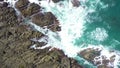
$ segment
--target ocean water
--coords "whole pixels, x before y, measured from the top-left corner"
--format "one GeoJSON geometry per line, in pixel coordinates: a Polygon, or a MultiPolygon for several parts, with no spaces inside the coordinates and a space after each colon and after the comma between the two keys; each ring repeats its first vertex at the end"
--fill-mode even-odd
{"type": "MultiPolygon", "coordinates": [[[[31,47],[37,49],[43,49],[50,46],[53,48],[57,48],[63,50],[63,51],[67,56],[75,59],[82,65],[86,68],[95,68],[98,66],[95,66],[91,63],[90,63],[82,57],[77,55],[79,54],[78,53],[83,50],[89,48],[98,48],[102,50],[101,55],[101,56],[103,55],[107,57],[109,59],[112,55],[116,55],[116,57],[114,63],[110,63],[109,66],[116,68],[120,68],[119,66],[120,62],[120,22],[120,1],[118,0],[79,0],[81,4],[79,7],[74,7],[71,2],[71,0],[64,0],[57,3],[53,3],[52,1],[46,0],[39,1],[37,0],[28,0],[32,3],[34,2],[38,4],[41,3],[40,6],[42,6],[44,8],[43,12],[52,12],[56,17],[59,20],[60,24],[62,30],[59,32],[53,32],[47,28],[45,29],[42,28],[30,21],[27,21],[27,23],[33,26],[38,31],[48,36],[47,38],[45,37],[41,38],[38,40],[39,42],[43,41],[44,42],[48,42],[48,44],[46,46],[40,47],[37,48],[35,44],[31,47]],[[114,50],[113,54],[109,52],[110,50],[114,50]]],[[[12,0],[8,0],[15,9],[14,5],[15,1],[13,2],[12,0]]]]}

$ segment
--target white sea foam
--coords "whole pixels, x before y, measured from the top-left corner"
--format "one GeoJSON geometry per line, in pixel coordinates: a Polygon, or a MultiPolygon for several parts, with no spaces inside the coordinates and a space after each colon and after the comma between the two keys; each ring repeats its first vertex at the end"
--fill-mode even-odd
{"type": "MultiPolygon", "coordinates": [[[[85,27],[86,20],[85,19],[87,18],[87,14],[90,13],[95,12],[96,7],[99,3],[100,6],[101,4],[103,8],[105,8],[105,6],[103,7],[103,3],[100,2],[100,0],[80,0],[82,4],[81,6],[77,7],[73,7],[71,1],[72,0],[67,0],[57,3],[53,3],[52,0],[48,1],[50,0],[44,0],[40,1],[36,0],[28,0],[32,3],[36,3],[45,8],[44,12],[51,12],[56,16],[60,23],[61,29],[63,29],[59,32],[53,32],[50,30],[46,28],[46,29],[41,28],[43,27],[38,26],[30,21],[28,21],[28,24],[32,25],[37,31],[41,32],[47,36],[47,40],[46,38],[38,39],[40,40],[32,39],[35,41],[44,42],[42,41],[49,43],[45,46],[41,47],[36,47],[36,45],[31,46],[31,48],[38,49],[43,49],[47,47],[50,47],[59,49],[63,50],[64,53],[69,57],[73,57],[77,56],[78,52],[79,52],[87,48],[91,48],[91,47],[96,49],[97,48],[101,50],[101,54],[100,56],[104,55],[109,59],[112,55],[116,55],[115,62],[109,65],[115,66],[113,67],[115,68],[119,68],[116,66],[120,63],[119,62],[120,57],[119,52],[115,51],[111,53],[110,51],[109,53],[109,49],[107,49],[102,45],[98,46],[100,45],[95,46],[91,44],[92,45],[88,44],[87,43],[88,47],[83,47],[85,48],[81,47],[85,45],[78,46],[80,47],[74,45],[73,41],[77,38],[83,37],[82,36],[84,32],[84,30],[88,27],[85,27]],[[90,2],[90,6],[86,6],[85,3],[89,1],[90,2]],[[83,7],[84,6],[86,7],[83,7]]],[[[92,32],[91,33],[92,38],[94,38],[96,40],[101,41],[105,40],[108,36],[107,32],[105,30],[100,28],[96,28],[96,30],[92,32]]],[[[11,6],[14,6],[15,2],[16,1],[10,0],[6,1],[11,3],[11,6]]]]}
{"type": "Polygon", "coordinates": [[[104,41],[108,36],[107,31],[103,28],[97,28],[93,31],[92,31],[90,36],[92,37],[90,38],[100,41],[104,41]]]}

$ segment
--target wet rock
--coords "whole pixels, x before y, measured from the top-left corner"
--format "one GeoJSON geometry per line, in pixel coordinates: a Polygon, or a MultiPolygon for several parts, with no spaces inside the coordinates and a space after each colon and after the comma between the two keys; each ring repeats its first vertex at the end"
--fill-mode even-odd
{"type": "Polygon", "coordinates": [[[20,1],[16,2],[16,7],[21,13],[24,17],[29,17],[34,14],[40,12],[40,8],[42,8],[37,4],[33,3],[29,3],[29,1],[27,0],[18,0],[20,1]]]}
{"type": "Polygon", "coordinates": [[[80,56],[81,56],[87,60],[91,62],[93,62],[94,58],[98,56],[100,56],[100,51],[95,49],[89,48],[87,49],[86,49],[80,52],[80,56]]]}
{"type": "Polygon", "coordinates": [[[56,3],[60,1],[64,1],[62,0],[51,0],[55,3],[56,3]]]}
{"type": "Polygon", "coordinates": [[[23,10],[21,9],[27,7],[28,3],[29,5],[29,0],[18,0],[15,5],[15,7],[19,9],[19,10],[23,10]]]}
{"type": "Polygon", "coordinates": [[[44,13],[41,13],[37,14],[32,17],[32,22],[33,22],[38,25],[42,27],[44,26],[48,26],[53,24],[55,19],[55,17],[51,12],[47,12],[43,14],[44,13]]]}
{"type": "Polygon", "coordinates": [[[29,3],[29,1],[28,0],[22,1],[21,0],[16,3],[16,7],[21,13],[24,17],[31,18],[33,23],[35,23],[35,24],[40,26],[43,27],[45,26],[55,32],[56,31],[60,31],[61,29],[59,25],[59,23],[55,16],[50,12],[41,13],[41,7],[38,5],[34,3],[29,3]],[[22,4],[23,2],[23,6],[22,4]]]}
{"type": "Polygon", "coordinates": [[[25,15],[31,16],[33,14],[40,12],[40,8],[42,8],[40,6],[34,3],[31,3],[26,10],[26,13],[29,13],[25,15]]]}
{"type": "MultiPolygon", "coordinates": [[[[85,50],[81,51],[79,55],[82,57],[96,66],[98,67],[96,68],[115,68],[113,67],[114,65],[113,66],[115,59],[116,56],[114,55],[109,56],[109,57],[101,54],[101,52],[102,50],[97,49],[99,48],[94,49],[96,48],[86,48],[88,49],[83,49],[85,50]]],[[[112,53],[111,51],[110,53],[112,53]]]]}
{"type": "Polygon", "coordinates": [[[36,24],[37,25],[41,26],[42,27],[46,26],[53,31],[60,31],[61,29],[59,26],[59,22],[57,21],[55,16],[50,12],[45,12],[44,14],[42,13],[35,14],[32,18],[32,22],[36,24]]]}
{"type": "Polygon", "coordinates": [[[6,2],[2,2],[1,4],[0,2],[0,7],[7,7],[8,5],[8,3],[6,2]]]}
{"type": "Polygon", "coordinates": [[[78,0],[72,0],[72,3],[74,7],[79,7],[80,5],[80,1],[78,0]]]}

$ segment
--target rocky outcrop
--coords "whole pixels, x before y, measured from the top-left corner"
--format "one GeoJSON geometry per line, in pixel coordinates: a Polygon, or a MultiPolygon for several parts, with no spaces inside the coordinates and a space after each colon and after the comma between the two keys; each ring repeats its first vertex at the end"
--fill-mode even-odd
{"type": "Polygon", "coordinates": [[[60,31],[61,29],[59,25],[59,23],[54,15],[50,12],[46,12],[43,14],[44,13],[39,13],[35,14],[32,18],[32,22],[33,22],[38,25],[42,27],[44,27],[45,26],[53,31],[60,31]]]}
{"type": "Polygon", "coordinates": [[[42,13],[41,11],[41,7],[37,4],[33,3],[29,3],[29,1],[27,0],[23,1],[25,0],[18,0],[20,1],[16,2],[16,7],[25,18],[27,17],[31,19],[33,23],[34,23],[39,26],[44,27],[45,26],[53,31],[60,31],[61,29],[59,25],[59,23],[55,16],[50,12],[48,12],[42,13]]]}
{"type": "Polygon", "coordinates": [[[79,55],[83,57],[87,60],[93,63],[94,58],[100,55],[100,51],[96,49],[95,49],[90,48],[86,49],[82,51],[81,51],[79,55]]]}
{"type": "MultiPolygon", "coordinates": [[[[35,50],[31,48],[30,47],[30,46],[37,43],[37,42],[30,40],[34,38],[39,38],[45,36],[41,33],[33,30],[29,27],[30,26],[23,23],[25,22],[21,21],[18,21],[18,18],[14,9],[10,7],[4,6],[6,7],[0,6],[0,68],[82,68],[81,66],[77,64],[77,62],[73,59],[69,58],[66,56],[65,56],[63,52],[57,49],[52,49],[50,52],[48,48],[43,49],[35,50]]],[[[26,0],[20,0],[16,3],[20,2],[20,4],[17,4],[17,8],[21,10],[22,11],[21,9],[26,8],[26,4],[27,6],[29,2],[26,0]]],[[[50,13],[46,13],[46,15],[42,17],[48,18],[43,20],[46,20],[48,19],[50,21],[48,17],[49,15],[53,15],[50,13]]],[[[40,43],[37,45],[42,46],[43,46],[44,43],[40,43]]],[[[54,17],[50,17],[51,20],[54,17]]],[[[32,8],[28,8],[31,10],[32,10],[32,8]]],[[[23,15],[25,14],[23,13],[22,13],[23,15]]],[[[31,12],[30,16],[32,14],[31,12]]],[[[25,16],[27,16],[26,13],[25,16]]]]}
{"type": "Polygon", "coordinates": [[[34,14],[39,12],[41,7],[38,5],[34,3],[31,3],[27,0],[19,0],[18,2],[17,0],[15,7],[16,5],[16,7],[21,13],[24,17],[29,17],[34,14]]]}
{"type": "Polygon", "coordinates": [[[96,66],[98,67],[96,68],[113,68],[113,65],[111,64],[114,64],[115,58],[116,56],[115,55],[111,56],[110,57],[109,55],[110,59],[106,57],[108,56],[102,55],[101,54],[101,50],[92,48],[88,48],[86,49],[82,51],[81,51],[79,55],[82,57],[96,66]]]}

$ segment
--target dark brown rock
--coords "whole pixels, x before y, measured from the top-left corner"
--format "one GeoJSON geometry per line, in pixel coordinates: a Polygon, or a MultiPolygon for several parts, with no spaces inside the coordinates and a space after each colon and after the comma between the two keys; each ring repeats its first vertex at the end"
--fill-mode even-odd
{"type": "Polygon", "coordinates": [[[61,30],[61,26],[60,28],[59,23],[54,15],[50,12],[45,12],[44,14],[42,13],[35,14],[32,18],[32,22],[36,24],[37,25],[41,26],[42,27],[46,26],[53,31],[60,31],[61,30]]]}
{"type": "Polygon", "coordinates": [[[79,55],[88,61],[97,66],[97,68],[115,68],[111,66],[113,65],[110,66],[110,64],[114,64],[115,56],[116,55],[111,56],[109,60],[107,57],[108,56],[100,55],[101,51],[101,50],[96,49],[92,48],[86,48],[88,49],[83,49],[85,50],[81,51],[79,55]]]}
{"type": "Polygon", "coordinates": [[[48,26],[54,24],[55,17],[51,12],[47,12],[43,14],[44,13],[41,13],[37,14],[32,17],[32,21],[36,24],[42,27],[44,26],[48,26]]]}
{"type": "Polygon", "coordinates": [[[23,10],[21,9],[27,7],[28,3],[29,5],[29,0],[18,0],[15,5],[15,7],[19,9],[19,10],[23,10]]]}
{"type": "Polygon", "coordinates": [[[24,17],[29,17],[34,14],[40,12],[41,7],[37,4],[33,3],[29,3],[29,1],[27,0],[18,0],[20,1],[16,2],[16,7],[21,13],[24,17]]]}
{"type": "Polygon", "coordinates": [[[60,1],[64,1],[62,0],[51,0],[55,3],[56,3],[60,1]]]}
{"type": "Polygon", "coordinates": [[[72,3],[74,7],[79,7],[80,5],[80,1],[78,0],[72,0],[72,3]]]}
{"type": "Polygon", "coordinates": [[[100,51],[95,50],[97,49],[87,48],[89,49],[86,49],[80,52],[80,55],[87,60],[91,62],[93,62],[94,58],[98,56],[100,56],[100,51]]]}
{"type": "Polygon", "coordinates": [[[30,16],[36,13],[40,12],[40,8],[42,8],[40,6],[34,3],[32,3],[27,7],[26,12],[27,13],[29,14],[25,14],[29,16],[30,16]]]}

